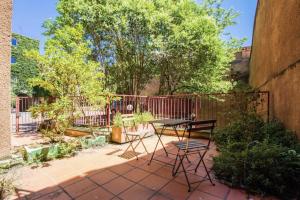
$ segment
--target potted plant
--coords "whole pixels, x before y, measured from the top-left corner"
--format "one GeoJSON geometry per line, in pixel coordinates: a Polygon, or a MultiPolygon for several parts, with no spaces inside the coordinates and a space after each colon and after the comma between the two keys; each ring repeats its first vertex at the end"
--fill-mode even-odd
{"type": "Polygon", "coordinates": [[[113,119],[112,132],[111,139],[113,142],[122,143],[122,128],[123,124],[122,117],[121,113],[117,112],[114,117],[113,119]]]}
{"type": "Polygon", "coordinates": [[[152,135],[153,133],[154,135],[154,130],[152,126],[149,123],[149,121],[154,120],[154,119],[153,115],[149,112],[143,112],[145,113],[141,113],[140,122],[139,129],[143,129],[141,130],[146,131],[148,132],[148,136],[152,135]]]}

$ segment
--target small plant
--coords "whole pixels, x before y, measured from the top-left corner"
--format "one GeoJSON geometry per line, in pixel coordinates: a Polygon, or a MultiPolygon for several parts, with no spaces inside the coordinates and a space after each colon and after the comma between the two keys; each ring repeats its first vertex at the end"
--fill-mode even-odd
{"type": "Polygon", "coordinates": [[[134,113],[134,115],[133,116],[135,125],[138,125],[143,123],[142,113],[134,113]]]}
{"type": "Polygon", "coordinates": [[[113,127],[122,127],[123,123],[123,121],[122,116],[120,112],[117,112],[114,117],[113,120],[113,127]]]}
{"type": "Polygon", "coordinates": [[[153,115],[149,112],[144,112],[142,113],[135,113],[134,116],[134,120],[136,124],[136,125],[141,124],[145,124],[154,119],[153,115]]]}
{"type": "Polygon", "coordinates": [[[9,195],[13,193],[15,186],[14,188],[13,182],[14,182],[13,178],[10,177],[6,174],[0,174],[0,200],[2,200],[6,199],[9,195]]]}
{"type": "Polygon", "coordinates": [[[60,158],[73,156],[78,148],[80,147],[80,145],[79,141],[70,141],[66,142],[62,142],[58,144],[60,145],[57,146],[57,152],[56,150],[53,156],[55,158],[60,158]]]}
{"type": "Polygon", "coordinates": [[[142,113],[142,123],[148,123],[150,121],[154,119],[153,115],[149,112],[146,112],[142,113]]]}
{"type": "Polygon", "coordinates": [[[44,149],[43,148],[41,152],[34,155],[32,159],[32,163],[37,164],[35,165],[40,165],[42,163],[50,160],[48,156],[49,149],[47,148],[44,149]]]}
{"type": "Polygon", "coordinates": [[[71,123],[71,119],[69,115],[71,111],[71,107],[72,103],[68,98],[60,98],[62,99],[57,99],[56,102],[52,103],[43,103],[39,105],[34,106],[29,109],[32,114],[33,118],[37,118],[40,115],[47,119],[40,125],[39,129],[40,133],[52,143],[58,142],[62,140],[63,139],[62,137],[66,129],[71,123]]]}

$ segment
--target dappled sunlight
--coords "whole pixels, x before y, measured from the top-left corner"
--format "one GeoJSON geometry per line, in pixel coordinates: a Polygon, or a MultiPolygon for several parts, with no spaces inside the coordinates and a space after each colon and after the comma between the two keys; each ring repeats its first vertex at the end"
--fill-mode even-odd
{"type": "MultiPolygon", "coordinates": [[[[49,161],[46,165],[35,168],[27,166],[19,170],[21,174],[20,184],[16,190],[19,197],[25,197],[29,199],[110,199],[117,197],[124,199],[183,199],[187,198],[194,199],[195,195],[199,197],[215,199],[221,199],[228,195],[232,189],[222,184],[218,183],[215,187],[205,180],[200,183],[194,184],[192,192],[189,193],[183,174],[181,173],[174,177],[171,175],[172,167],[162,163],[154,161],[149,165],[150,155],[145,154],[142,147],[138,147],[137,152],[141,153],[138,160],[134,158],[129,160],[120,157],[124,150],[128,144],[119,145],[109,144],[101,148],[85,150],[74,157],[59,160],[49,161]],[[204,192],[202,186],[206,188],[204,192]]],[[[174,162],[174,156],[166,157],[163,149],[160,146],[155,153],[156,159],[166,162],[174,162]]],[[[163,139],[166,145],[167,152],[177,152],[171,141],[176,141],[177,137],[164,136],[163,139]]],[[[196,174],[191,174],[191,180],[201,181],[205,175],[204,168],[200,167],[196,174]]],[[[153,151],[156,140],[156,135],[145,139],[145,143],[150,152],[153,151]]],[[[205,159],[209,167],[211,167],[212,160],[211,156],[214,155],[214,147],[207,155],[205,159]]],[[[196,156],[188,158],[196,164],[196,156]]],[[[193,164],[190,164],[191,169],[193,164]]]]}

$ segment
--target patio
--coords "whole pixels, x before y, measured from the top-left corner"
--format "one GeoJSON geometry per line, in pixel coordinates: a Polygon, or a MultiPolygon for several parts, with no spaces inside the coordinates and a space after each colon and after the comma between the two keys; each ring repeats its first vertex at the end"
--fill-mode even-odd
{"type": "MultiPolygon", "coordinates": [[[[150,166],[148,165],[149,155],[141,154],[139,161],[134,158],[129,160],[119,157],[128,144],[120,145],[109,144],[99,149],[91,149],[80,152],[77,156],[65,159],[51,161],[43,164],[37,167],[29,166],[23,167],[13,172],[17,180],[17,195],[12,199],[84,199],[88,200],[95,199],[131,199],[210,199],[214,200],[221,199],[249,199],[250,197],[242,190],[230,188],[222,184],[215,180],[216,185],[212,186],[208,180],[193,185],[193,190],[189,193],[183,173],[173,178],[171,174],[172,167],[161,163],[153,161],[150,166]]],[[[212,158],[217,152],[213,144],[212,147],[205,157],[207,166],[211,167],[212,162],[212,158]]],[[[177,138],[170,136],[164,136],[163,139],[168,151],[176,151],[174,146],[169,143],[177,138]]],[[[202,179],[205,174],[204,168],[200,167],[197,174],[190,174],[189,178],[193,181],[202,179]]],[[[144,140],[151,153],[154,149],[154,145],[157,140],[156,135],[144,140]]],[[[157,150],[158,158],[164,161],[173,161],[173,159],[165,156],[163,149],[157,150]]],[[[190,157],[190,160],[194,163],[195,158],[190,157]]],[[[142,153],[142,148],[137,150],[142,153]]]]}

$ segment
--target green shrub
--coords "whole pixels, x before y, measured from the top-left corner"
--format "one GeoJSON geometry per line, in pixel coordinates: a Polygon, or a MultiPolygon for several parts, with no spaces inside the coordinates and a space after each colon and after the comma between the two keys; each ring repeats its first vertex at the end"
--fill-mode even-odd
{"type": "Polygon", "coordinates": [[[56,148],[51,156],[53,156],[53,158],[61,158],[65,157],[72,156],[74,155],[79,146],[77,142],[69,141],[67,142],[62,142],[57,145],[56,148]]]}
{"type": "Polygon", "coordinates": [[[245,146],[250,142],[256,140],[262,141],[264,137],[261,133],[261,129],[264,125],[264,124],[263,120],[254,114],[251,114],[247,115],[242,115],[240,119],[234,122],[228,126],[220,130],[217,130],[215,134],[214,135],[214,139],[216,143],[219,148],[225,148],[232,144],[237,142],[242,143],[244,143],[244,147],[245,146]]]}
{"type": "Polygon", "coordinates": [[[134,116],[134,122],[137,124],[135,125],[141,124],[145,124],[149,121],[154,119],[153,115],[149,112],[145,112],[141,113],[135,113],[134,116]]]}
{"type": "Polygon", "coordinates": [[[134,113],[133,116],[135,125],[142,124],[143,122],[143,118],[142,113],[134,113]]]}
{"type": "Polygon", "coordinates": [[[14,181],[12,177],[8,177],[8,175],[6,174],[0,174],[0,198],[1,200],[5,199],[11,194],[12,194],[15,188],[13,184],[14,181]]]}
{"type": "Polygon", "coordinates": [[[113,126],[116,127],[122,127],[123,124],[122,119],[122,114],[119,112],[117,112],[114,117],[113,120],[113,126]]]}
{"type": "Polygon", "coordinates": [[[284,146],[292,148],[298,148],[299,143],[297,139],[297,136],[290,131],[286,129],[285,128],[283,124],[276,120],[274,120],[268,123],[265,123],[261,130],[263,136],[264,135],[270,142],[271,143],[278,144],[284,146]]]}
{"type": "Polygon", "coordinates": [[[154,119],[154,118],[151,112],[146,112],[142,113],[142,123],[145,123],[143,124],[148,123],[148,121],[150,121],[154,119]]]}
{"type": "Polygon", "coordinates": [[[268,123],[264,123],[257,115],[244,115],[241,119],[222,129],[217,131],[215,135],[215,141],[220,151],[220,155],[214,158],[214,164],[213,169],[217,178],[218,178],[233,186],[246,188],[248,191],[263,194],[267,194],[276,195],[282,198],[292,198],[297,196],[300,185],[300,158],[299,143],[295,135],[291,132],[285,129],[283,125],[277,121],[272,121],[268,123]]]}

